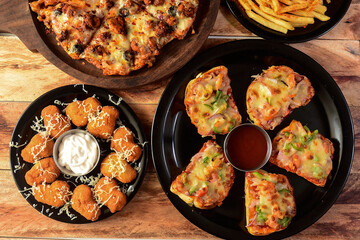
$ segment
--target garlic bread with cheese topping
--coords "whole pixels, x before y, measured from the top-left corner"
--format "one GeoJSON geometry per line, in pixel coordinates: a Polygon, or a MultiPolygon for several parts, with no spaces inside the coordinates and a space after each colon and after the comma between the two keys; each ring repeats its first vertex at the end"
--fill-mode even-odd
{"type": "Polygon", "coordinates": [[[201,209],[210,209],[221,205],[223,201],[227,196],[233,184],[235,176],[234,170],[231,164],[227,161],[222,148],[214,141],[210,140],[205,142],[200,151],[192,157],[189,164],[183,172],[172,182],[170,190],[184,201],[191,206],[194,206],[201,209]]]}
{"type": "Polygon", "coordinates": [[[255,77],[255,79],[248,88],[246,95],[247,112],[251,120],[257,125],[267,130],[272,130],[281,123],[283,119],[291,113],[296,108],[307,105],[315,94],[315,92],[308,78],[295,72],[290,68],[286,66],[272,66],[259,75],[255,77]]]}
{"type": "Polygon", "coordinates": [[[310,131],[306,126],[304,127],[299,121],[293,120],[290,125],[279,132],[273,140],[273,151],[270,160],[270,162],[278,166],[296,174],[304,178],[318,186],[324,186],[332,169],[332,161],[334,150],[332,142],[318,133],[318,130],[310,131]]]}
{"type": "Polygon", "coordinates": [[[232,90],[230,86],[230,79],[227,74],[228,72],[227,68],[223,66],[219,66],[213,68],[206,72],[200,74],[194,79],[189,82],[186,88],[184,101],[187,113],[190,117],[191,121],[197,128],[199,134],[204,137],[207,136],[213,136],[216,134],[226,134],[233,128],[241,123],[241,116],[239,113],[232,95],[232,90]]]}
{"type": "Polygon", "coordinates": [[[250,234],[258,236],[267,235],[277,231],[285,230],[290,223],[296,212],[295,200],[293,194],[293,189],[286,176],[279,174],[272,174],[262,170],[258,170],[253,172],[246,172],[245,177],[245,194],[246,216],[246,227],[250,234]]]}

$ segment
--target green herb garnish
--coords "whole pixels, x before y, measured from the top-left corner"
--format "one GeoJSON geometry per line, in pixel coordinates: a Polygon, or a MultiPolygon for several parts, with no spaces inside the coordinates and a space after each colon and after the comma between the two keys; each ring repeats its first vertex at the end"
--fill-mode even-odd
{"type": "Polygon", "coordinates": [[[212,110],[214,110],[213,106],[212,106],[208,104],[204,104],[204,105],[212,110]]]}
{"type": "Polygon", "coordinates": [[[203,157],[202,163],[208,163],[209,159],[209,157],[207,155],[204,159],[203,157]]]}
{"type": "Polygon", "coordinates": [[[278,219],[278,223],[284,227],[286,228],[289,223],[291,219],[291,217],[285,217],[282,219],[278,219]]]}
{"type": "Polygon", "coordinates": [[[283,188],[285,189],[280,189],[278,192],[281,194],[286,193],[284,192],[290,193],[290,190],[283,188]]]}
{"type": "Polygon", "coordinates": [[[261,211],[259,207],[260,206],[256,206],[256,211],[258,215],[257,216],[257,221],[260,222],[266,222],[267,220],[266,214],[261,211]]]}
{"type": "Polygon", "coordinates": [[[194,186],[190,188],[189,193],[191,196],[195,191],[196,193],[196,188],[197,190],[196,186],[194,186]]]}

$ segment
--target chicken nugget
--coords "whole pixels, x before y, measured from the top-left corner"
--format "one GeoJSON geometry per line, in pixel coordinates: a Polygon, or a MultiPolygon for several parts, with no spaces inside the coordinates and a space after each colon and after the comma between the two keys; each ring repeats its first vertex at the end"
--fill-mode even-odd
{"type": "Polygon", "coordinates": [[[118,110],[114,107],[110,106],[103,106],[102,110],[98,116],[90,121],[87,126],[88,131],[95,136],[103,139],[107,139],[111,137],[113,132],[115,128],[116,120],[118,118],[119,114],[118,110]]]}
{"type": "Polygon", "coordinates": [[[78,186],[74,189],[73,194],[71,200],[72,208],[87,219],[87,220],[96,221],[99,217],[101,213],[100,208],[95,200],[91,189],[89,186],[83,184],[78,186]]]}
{"type": "Polygon", "coordinates": [[[51,156],[53,152],[54,141],[47,136],[46,137],[39,133],[32,137],[28,145],[21,151],[21,155],[24,161],[31,163],[33,163],[37,160],[47,157],[51,156]]]}
{"type": "Polygon", "coordinates": [[[111,178],[115,178],[118,180],[123,183],[129,183],[135,179],[137,175],[137,173],[130,165],[126,160],[124,155],[119,153],[116,153],[112,152],[102,161],[100,169],[102,174],[107,177],[111,178]]]}
{"type": "Polygon", "coordinates": [[[71,125],[70,121],[68,117],[63,115],[58,108],[54,105],[49,105],[42,110],[41,115],[43,117],[45,126],[47,130],[52,138],[57,138],[66,131],[71,130],[71,125]]]}
{"type": "Polygon", "coordinates": [[[73,124],[79,127],[81,127],[86,126],[90,118],[92,118],[96,113],[100,112],[101,108],[102,107],[100,102],[94,97],[90,97],[82,101],[76,100],[69,104],[66,108],[66,114],[71,120],[73,124]]]}
{"type": "Polygon", "coordinates": [[[60,207],[64,205],[65,205],[65,203],[69,201],[71,193],[69,184],[65,181],[57,180],[50,185],[50,184],[43,184],[34,188],[33,194],[35,198],[38,202],[44,203],[55,207],[60,207]]]}
{"type": "Polygon", "coordinates": [[[116,180],[106,177],[102,177],[98,182],[95,187],[95,194],[98,200],[103,204],[107,206],[112,213],[116,213],[114,212],[119,211],[126,205],[127,200],[126,199],[126,195],[120,190],[116,180]]]}
{"type": "Polygon", "coordinates": [[[25,174],[25,179],[26,181],[30,186],[37,185],[44,183],[51,183],[55,181],[60,174],[60,170],[59,169],[56,165],[53,158],[49,157],[50,158],[45,158],[36,162],[34,166],[25,174]]]}
{"type": "Polygon", "coordinates": [[[117,152],[124,153],[124,154],[129,162],[134,162],[138,160],[140,158],[142,151],[141,147],[135,143],[134,142],[134,135],[131,130],[124,126],[122,126],[115,130],[115,131],[113,135],[113,139],[111,141],[111,148],[117,151],[117,152]]]}

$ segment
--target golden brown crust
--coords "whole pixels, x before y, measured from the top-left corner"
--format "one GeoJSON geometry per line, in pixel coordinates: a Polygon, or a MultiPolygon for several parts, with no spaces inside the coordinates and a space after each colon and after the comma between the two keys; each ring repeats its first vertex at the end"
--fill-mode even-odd
{"type": "Polygon", "coordinates": [[[184,103],[186,107],[186,111],[190,118],[192,123],[197,127],[198,133],[202,136],[213,136],[216,134],[226,134],[233,128],[241,123],[241,118],[232,95],[232,90],[230,86],[230,79],[227,74],[228,72],[226,67],[222,66],[212,68],[189,82],[186,88],[185,93],[184,103]]]}
{"type": "Polygon", "coordinates": [[[98,116],[90,121],[87,126],[88,131],[95,136],[103,139],[107,139],[111,137],[113,132],[114,132],[116,121],[119,116],[119,112],[115,107],[111,106],[104,106],[98,116]]]}
{"type": "Polygon", "coordinates": [[[290,68],[286,66],[272,66],[256,77],[247,89],[246,98],[247,111],[251,120],[257,125],[267,130],[272,130],[281,123],[283,119],[287,116],[296,108],[307,105],[315,94],[315,92],[308,78],[295,72],[290,68]]]}
{"type": "Polygon", "coordinates": [[[90,118],[94,117],[97,112],[100,112],[101,108],[101,104],[96,98],[92,97],[91,97],[89,98],[88,98],[83,101],[76,100],[69,104],[66,108],[66,114],[71,120],[73,124],[79,127],[82,127],[87,125],[89,118],[90,118]]]}
{"type": "Polygon", "coordinates": [[[130,129],[124,126],[122,126],[115,130],[111,142],[111,148],[120,153],[124,153],[126,155],[127,161],[132,162],[133,162],[137,161],[140,157],[142,153],[142,151],[141,147],[134,142],[134,136],[130,129]]]}
{"type": "Polygon", "coordinates": [[[34,192],[33,192],[35,199],[39,202],[47,204],[51,206],[58,207],[60,207],[66,204],[70,199],[71,192],[70,191],[70,187],[68,183],[64,181],[58,180],[50,184],[43,184],[34,188],[34,192]]]}
{"type": "Polygon", "coordinates": [[[49,157],[50,158],[45,158],[36,162],[34,166],[25,174],[25,179],[26,181],[30,186],[37,185],[44,183],[51,183],[56,180],[59,175],[60,175],[60,171],[58,167],[56,165],[53,158],[49,157]]]}
{"type": "Polygon", "coordinates": [[[72,208],[86,218],[87,220],[96,221],[99,217],[101,213],[100,209],[97,203],[94,198],[91,188],[88,186],[83,184],[78,186],[74,189],[73,194],[71,200],[72,208]]]}
{"type": "Polygon", "coordinates": [[[172,182],[170,190],[188,204],[201,209],[210,209],[222,205],[223,200],[226,198],[233,184],[235,176],[234,170],[230,163],[228,163],[224,155],[221,147],[217,145],[215,141],[210,140],[206,142],[198,153],[192,157],[190,163],[182,173],[176,177],[176,179],[172,182]]]}
{"type": "Polygon", "coordinates": [[[293,196],[293,189],[286,176],[279,174],[270,174],[262,170],[257,170],[253,172],[245,172],[245,195],[246,217],[246,227],[250,234],[257,236],[262,236],[286,229],[290,223],[292,218],[295,216],[296,212],[295,200],[293,196]]]}
{"type": "Polygon", "coordinates": [[[37,160],[47,157],[51,156],[53,152],[54,141],[48,137],[44,137],[41,133],[38,133],[32,137],[29,143],[21,152],[21,155],[24,161],[31,163],[33,163],[37,160]]]}
{"type": "Polygon", "coordinates": [[[136,177],[137,176],[137,172],[131,167],[129,163],[127,163],[124,155],[122,154],[112,152],[102,161],[100,169],[102,174],[107,177],[111,178],[115,178],[121,182],[124,183],[129,183],[133,181],[136,177]]]}
{"type": "Polygon", "coordinates": [[[56,139],[65,132],[69,130],[71,130],[71,126],[69,118],[63,115],[58,108],[54,105],[49,105],[42,110],[41,115],[42,116],[44,120],[44,124],[47,130],[51,137],[56,139]]]}
{"type": "Polygon", "coordinates": [[[273,150],[269,161],[274,164],[288,171],[296,174],[302,177],[316,185],[321,187],[325,186],[328,177],[332,169],[332,161],[334,150],[332,142],[319,133],[314,131],[312,132],[305,130],[301,123],[299,121],[293,120],[290,125],[281,130],[273,140],[273,150]],[[299,142],[299,140],[303,138],[307,139],[299,142]],[[321,175],[315,174],[321,171],[321,175]]]}
{"type": "Polygon", "coordinates": [[[102,177],[98,182],[95,187],[95,194],[98,200],[103,204],[108,207],[111,212],[114,213],[121,210],[126,204],[127,200],[126,199],[126,195],[120,190],[116,180],[106,177],[102,177]]]}

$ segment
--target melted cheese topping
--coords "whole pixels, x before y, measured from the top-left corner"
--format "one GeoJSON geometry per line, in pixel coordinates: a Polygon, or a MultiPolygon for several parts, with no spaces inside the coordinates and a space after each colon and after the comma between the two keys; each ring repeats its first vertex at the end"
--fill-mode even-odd
{"type": "Polygon", "coordinates": [[[298,74],[288,67],[284,66],[273,66],[266,70],[260,76],[256,76],[255,80],[250,85],[247,91],[247,111],[251,120],[257,125],[261,126],[265,129],[274,129],[277,125],[281,123],[282,119],[290,113],[292,109],[305,105],[308,103],[314,94],[314,91],[308,79],[304,76],[298,74]],[[302,78],[299,82],[296,78],[302,78]]]}
{"type": "Polygon", "coordinates": [[[171,185],[171,191],[176,194],[190,205],[195,204],[196,207],[203,208],[211,208],[221,204],[227,195],[232,185],[234,175],[232,166],[225,160],[225,157],[221,147],[212,141],[207,141],[201,151],[192,157],[191,162],[186,169],[186,170],[181,173],[171,185]]]}
{"type": "Polygon", "coordinates": [[[300,122],[293,120],[290,125],[282,130],[274,140],[276,147],[274,150],[278,153],[273,157],[277,158],[269,160],[280,166],[301,176],[318,185],[324,185],[329,174],[330,174],[332,167],[332,157],[334,149],[331,141],[325,138],[316,130],[312,132],[308,129],[305,129],[300,122]]]}
{"type": "Polygon", "coordinates": [[[257,171],[246,174],[246,190],[245,188],[246,195],[247,217],[247,227],[250,233],[254,235],[265,235],[275,231],[281,230],[286,228],[296,212],[295,201],[292,192],[292,188],[284,175],[270,174],[262,170],[257,171]]]}
{"type": "Polygon", "coordinates": [[[207,72],[200,74],[194,79],[189,82],[186,89],[185,103],[187,112],[191,119],[192,123],[198,127],[199,134],[206,136],[217,134],[225,134],[227,133],[241,122],[241,117],[232,97],[232,91],[230,85],[230,80],[227,75],[227,70],[223,65],[212,69],[207,72]]]}

